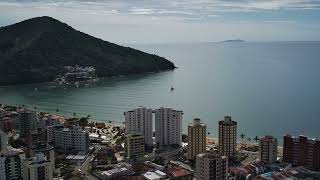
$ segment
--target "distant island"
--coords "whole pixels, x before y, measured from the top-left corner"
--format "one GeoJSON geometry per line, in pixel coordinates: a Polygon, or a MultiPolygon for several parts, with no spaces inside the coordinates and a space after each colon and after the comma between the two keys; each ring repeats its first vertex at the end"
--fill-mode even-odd
{"type": "Polygon", "coordinates": [[[171,62],[164,58],[127,47],[120,46],[94,37],[74,29],[68,25],[50,17],[38,17],[26,20],[15,24],[0,28],[0,85],[31,83],[53,81],[57,78],[68,75],[69,78],[77,79],[78,78],[82,79],[96,77],[105,77],[163,71],[168,70],[173,70],[176,66],[171,62]],[[93,76],[91,72],[95,73],[93,76]]]}
{"type": "Polygon", "coordinates": [[[230,40],[226,40],[218,42],[221,43],[226,43],[239,42],[245,42],[245,40],[237,39],[232,39],[230,40]]]}

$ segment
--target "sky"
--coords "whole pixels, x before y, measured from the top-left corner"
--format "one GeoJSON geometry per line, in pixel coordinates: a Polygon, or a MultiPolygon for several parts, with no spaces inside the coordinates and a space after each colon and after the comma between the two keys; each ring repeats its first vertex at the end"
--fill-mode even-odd
{"type": "Polygon", "coordinates": [[[122,44],[133,43],[165,43],[198,42],[213,42],[231,39],[242,39],[248,41],[320,41],[320,0],[0,0],[0,26],[6,26],[30,18],[40,16],[50,16],[68,24],[76,29],[99,38],[109,41],[122,44]]]}

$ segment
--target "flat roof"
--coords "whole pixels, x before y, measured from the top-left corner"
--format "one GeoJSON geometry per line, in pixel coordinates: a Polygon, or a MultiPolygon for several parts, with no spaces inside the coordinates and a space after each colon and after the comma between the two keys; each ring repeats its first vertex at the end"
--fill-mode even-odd
{"type": "Polygon", "coordinates": [[[154,180],[161,179],[161,178],[162,177],[157,174],[153,172],[147,172],[144,174],[142,175],[144,176],[148,179],[150,180],[154,180]]]}

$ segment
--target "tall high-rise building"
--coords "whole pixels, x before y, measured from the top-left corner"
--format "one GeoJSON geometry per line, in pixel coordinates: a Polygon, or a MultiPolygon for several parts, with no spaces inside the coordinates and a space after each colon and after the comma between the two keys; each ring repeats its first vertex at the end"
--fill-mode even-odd
{"type": "Polygon", "coordinates": [[[66,151],[72,150],[80,152],[87,153],[89,150],[90,143],[89,134],[86,130],[84,130],[79,126],[72,126],[68,128],[66,128],[62,125],[54,125],[56,126],[52,126],[47,129],[47,133],[48,143],[52,143],[54,147],[58,147],[62,148],[66,151]]]}
{"type": "Polygon", "coordinates": [[[127,156],[128,159],[136,159],[145,155],[144,136],[141,134],[127,134],[126,137],[125,145],[125,149],[127,156]]]}
{"type": "Polygon", "coordinates": [[[219,151],[220,155],[231,157],[231,158],[235,156],[236,151],[237,139],[237,122],[232,120],[230,116],[226,116],[225,115],[224,120],[219,121],[219,151]]]}
{"type": "Polygon", "coordinates": [[[165,108],[161,107],[160,109],[157,109],[153,112],[155,112],[155,129],[156,141],[159,147],[161,147],[171,145],[177,145],[181,146],[182,140],[182,118],[183,112],[181,111],[174,110],[171,108],[165,108]]]}
{"type": "Polygon", "coordinates": [[[22,164],[25,159],[25,155],[23,151],[20,149],[15,149],[11,147],[6,150],[6,151],[1,153],[0,158],[0,180],[14,180],[23,179],[23,176],[22,171],[23,173],[23,168],[22,164]]]}
{"type": "Polygon", "coordinates": [[[152,136],[153,134],[153,127],[152,123],[153,119],[153,113],[152,109],[148,109],[144,107],[138,107],[138,108],[128,111],[124,113],[125,118],[126,134],[137,133],[143,133],[145,141],[145,144],[152,146],[153,144],[152,136]]]}
{"type": "Polygon", "coordinates": [[[259,146],[259,159],[264,162],[270,164],[275,163],[275,162],[277,159],[277,139],[269,135],[266,136],[261,138],[260,137],[259,146]]]}
{"type": "Polygon", "coordinates": [[[228,176],[227,177],[228,169],[228,158],[225,156],[221,156],[217,153],[213,152],[209,153],[206,153],[197,155],[196,158],[196,179],[199,180],[226,180],[228,176]]]}
{"type": "Polygon", "coordinates": [[[51,180],[53,179],[52,162],[51,161],[46,159],[45,155],[41,153],[37,153],[36,156],[36,157],[28,159],[23,162],[23,180],[51,180]]]}
{"type": "Polygon", "coordinates": [[[320,139],[310,139],[307,137],[303,136],[295,137],[290,135],[286,135],[284,136],[283,149],[283,161],[287,163],[291,163],[294,166],[304,166],[313,170],[320,171],[320,139]]]}
{"type": "Polygon", "coordinates": [[[196,156],[196,155],[207,152],[206,151],[206,124],[200,122],[202,121],[198,118],[193,119],[193,123],[190,123],[188,126],[188,147],[187,156],[188,160],[195,160],[196,156]]]}
{"type": "Polygon", "coordinates": [[[36,112],[31,111],[26,109],[25,109],[21,112],[20,112],[18,120],[18,128],[20,137],[26,137],[29,133],[29,132],[37,129],[38,127],[38,121],[37,117],[36,112]]]}

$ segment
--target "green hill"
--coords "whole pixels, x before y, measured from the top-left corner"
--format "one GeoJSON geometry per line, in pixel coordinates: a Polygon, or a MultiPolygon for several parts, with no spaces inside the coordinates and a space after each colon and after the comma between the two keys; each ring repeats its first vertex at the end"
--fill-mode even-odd
{"type": "Polygon", "coordinates": [[[128,47],[124,47],[99,39],[78,31],[67,25],[57,20],[50,17],[37,17],[8,26],[0,28],[0,85],[52,81],[62,70],[64,66],[72,66],[76,65],[83,66],[93,66],[96,70],[98,77],[102,77],[150,72],[155,72],[167,70],[173,70],[175,67],[173,63],[162,57],[145,53],[128,47]]]}

